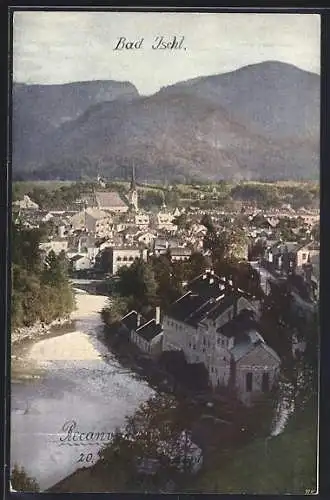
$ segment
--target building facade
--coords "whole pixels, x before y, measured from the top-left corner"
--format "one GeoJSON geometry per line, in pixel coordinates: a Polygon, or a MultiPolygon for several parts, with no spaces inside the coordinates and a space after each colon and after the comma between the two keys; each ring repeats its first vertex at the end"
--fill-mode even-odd
{"type": "Polygon", "coordinates": [[[147,249],[142,249],[135,247],[124,247],[109,247],[110,254],[111,266],[111,274],[115,275],[122,266],[130,267],[136,260],[141,259],[147,261],[147,249]]]}
{"type": "Polygon", "coordinates": [[[280,360],[276,353],[267,345],[258,330],[255,308],[247,298],[235,291],[220,278],[207,272],[200,280],[190,285],[190,290],[173,304],[163,320],[163,350],[179,350],[183,352],[188,363],[203,363],[208,371],[210,384],[215,389],[230,388],[244,404],[250,404],[263,393],[270,391],[277,377],[280,364],[280,360]]]}

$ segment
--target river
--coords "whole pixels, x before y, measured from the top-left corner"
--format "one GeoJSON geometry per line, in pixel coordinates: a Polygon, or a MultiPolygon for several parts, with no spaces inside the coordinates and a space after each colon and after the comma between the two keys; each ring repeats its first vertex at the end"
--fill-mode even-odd
{"type": "Polygon", "coordinates": [[[15,463],[24,467],[28,474],[36,479],[43,491],[73,472],[79,467],[91,465],[97,460],[97,452],[102,444],[74,444],[59,440],[65,436],[63,426],[66,422],[75,421],[78,430],[83,433],[98,432],[110,433],[125,423],[125,417],[134,413],[135,409],[152,395],[153,391],[145,382],[140,380],[129,370],[124,369],[98,338],[102,330],[102,323],[99,312],[107,300],[104,296],[85,294],[76,294],[77,310],[73,315],[74,325],[71,330],[58,331],[41,340],[32,341],[13,348],[11,399],[11,468],[15,463]],[[90,462],[82,461],[82,455],[86,459],[87,455],[90,462]]]}

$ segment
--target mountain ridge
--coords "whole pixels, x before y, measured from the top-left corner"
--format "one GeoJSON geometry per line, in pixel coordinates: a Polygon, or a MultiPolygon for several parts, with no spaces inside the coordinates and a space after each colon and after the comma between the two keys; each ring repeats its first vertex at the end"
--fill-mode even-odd
{"type": "MultiPolygon", "coordinates": [[[[14,172],[46,176],[63,176],[66,172],[79,178],[80,174],[92,175],[96,168],[107,176],[119,175],[122,168],[134,162],[139,165],[139,171],[142,178],[158,180],[175,176],[184,177],[191,175],[208,179],[235,178],[316,178],[319,166],[319,115],[320,99],[319,92],[320,78],[316,73],[308,72],[289,64],[275,61],[265,61],[240,68],[232,72],[199,77],[168,86],[149,96],[140,95],[134,85],[121,82],[113,82],[108,94],[96,87],[105,86],[104,81],[85,82],[85,86],[93,89],[90,105],[80,106],[78,115],[64,121],[61,106],[57,101],[58,115],[63,121],[56,126],[40,126],[41,119],[26,106],[20,109],[16,99],[16,115],[13,120],[13,128],[24,128],[24,121],[30,124],[31,148],[22,148],[16,135],[14,139],[14,172]]],[[[46,117],[50,115],[48,106],[46,117]]]]}

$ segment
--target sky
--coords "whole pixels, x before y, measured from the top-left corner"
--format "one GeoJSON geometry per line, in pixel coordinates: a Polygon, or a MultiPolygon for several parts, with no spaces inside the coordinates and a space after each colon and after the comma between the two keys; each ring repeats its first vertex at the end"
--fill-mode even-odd
{"type": "Polygon", "coordinates": [[[142,95],[149,95],[170,84],[196,77],[227,72],[249,64],[270,60],[276,60],[293,64],[307,71],[320,72],[320,16],[315,14],[195,13],[117,12],[22,11],[14,13],[13,36],[13,76],[15,82],[49,84],[96,80],[131,81],[142,95]],[[181,50],[152,50],[155,37],[163,35],[169,41],[175,34],[179,39],[184,38],[181,50]],[[143,40],[141,49],[129,50],[114,50],[120,37],[125,37],[128,42],[143,40]]]}

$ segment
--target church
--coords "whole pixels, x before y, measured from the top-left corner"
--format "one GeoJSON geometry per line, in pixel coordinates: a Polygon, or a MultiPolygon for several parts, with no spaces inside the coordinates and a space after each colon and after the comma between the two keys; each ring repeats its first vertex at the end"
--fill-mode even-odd
{"type": "Polygon", "coordinates": [[[129,203],[130,208],[134,211],[138,212],[138,193],[136,184],[135,173],[135,166],[134,163],[132,167],[131,180],[130,189],[127,196],[129,203]]]}

